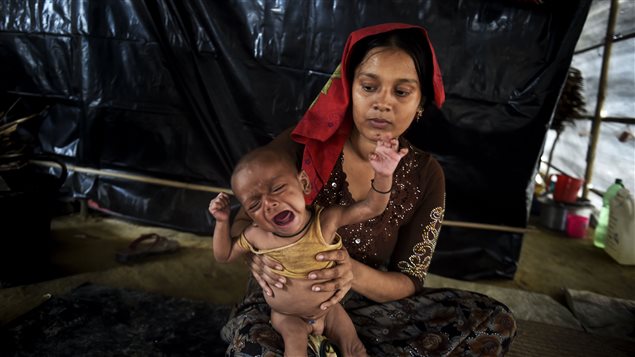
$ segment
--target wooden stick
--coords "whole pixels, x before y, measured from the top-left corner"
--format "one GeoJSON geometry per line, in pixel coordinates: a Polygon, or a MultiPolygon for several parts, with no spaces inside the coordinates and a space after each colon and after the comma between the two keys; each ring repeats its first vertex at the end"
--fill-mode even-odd
{"type": "Polygon", "coordinates": [[[500,225],[495,225],[479,223],[459,221],[444,220],[442,224],[445,226],[453,227],[470,228],[489,230],[502,231],[516,233],[523,233],[521,234],[530,233],[534,233],[539,231],[533,227],[523,228],[500,225]]]}
{"type": "Polygon", "coordinates": [[[591,136],[587,151],[585,175],[582,198],[587,199],[590,187],[592,181],[597,145],[599,138],[602,119],[602,110],[604,105],[606,88],[608,80],[608,75],[614,31],[618,14],[619,0],[611,0],[609,16],[604,43],[604,48],[597,97],[596,107],[592,123],[591,136]]]}
{"type": "MultiPolygon", "coordinates": [[[[233,194],[232,190],[218,187],[194,184],[145,176],[113,171],[88,168],[67,164],[67,169],[73,171],[87,174],[128,180],[166,186],[208,192],[224,192],[229,194],[233,194]]],[[[534,228],[523,228],[507,226],[468,222],[445,220],[442,225],[452,227],[471,228],[487,230],[503,231],[517,233],[532,233],[538,231],[534,228]]],[[[32,163],[42,166],[49,167],[60,167],[56,162],[36,160],[31,160],[32,163]]]]}
{"type": "MultiPolygon", "coordinates": [[[[67,169],[71,171],[105,177],[110,177],[127,180],[159,185],[200,191],[217,193],[222,192],[233,194],[233,192],[229,189],[205,185],[193,184],[170,180],[146,176],[113,171],[88,168],[67,164],[67,169]]],[[[59,167],[60,165],[54,162],[37,160],[31,160],[30,162],[41,166],[50,167],[59,167]]]]}

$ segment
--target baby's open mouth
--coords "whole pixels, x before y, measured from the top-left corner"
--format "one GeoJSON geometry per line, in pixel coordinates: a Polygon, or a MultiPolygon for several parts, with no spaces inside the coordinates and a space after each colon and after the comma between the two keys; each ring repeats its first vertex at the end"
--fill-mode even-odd
{"type": "Polygon", "coordinates": [[[295,216],[294,213],[288,210],[284,210],[286,211],[281,212],[274,217],[273,221],[276,225],[281,226],[287,225],[288,223],[292,222],[295,216]]]}

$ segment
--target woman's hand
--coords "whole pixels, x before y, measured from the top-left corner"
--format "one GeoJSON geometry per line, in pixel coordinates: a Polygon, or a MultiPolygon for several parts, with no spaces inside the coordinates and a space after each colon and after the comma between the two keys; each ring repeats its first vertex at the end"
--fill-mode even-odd
{"type": "Polygon", "coordinates": [[[249,254],[248,263],[253,276],[260,286],[265,294],[269,296],[274,296],[273,287],[282,289],[286,283],[286,278],[278,274],[276,271],[280,271],[284,269],[279,262],[263,255],[249,254]]]}
{"type": "Polygon", "coordinates": [[[323,252],[319,253],[315,258],[319,261],[333,261],[337,264],[331,268],[324,269],[312,272],[307,276],[313,280],[324,279],[328,281],[312,285],[312,291],[334,291],[335,293],[331,298],[320,305],[321,310],[325,310],[340,302],[351,288],[354,275],[352,267],[352,259],[344,247],[338,250],[323,252]]]}

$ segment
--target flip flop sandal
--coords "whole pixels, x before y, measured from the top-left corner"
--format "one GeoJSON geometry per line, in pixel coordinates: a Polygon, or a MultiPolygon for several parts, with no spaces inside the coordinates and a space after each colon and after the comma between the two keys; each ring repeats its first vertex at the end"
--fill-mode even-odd
{"type": "Polygon", "coordinates": [[[130,244],[127,248],[116,253],[116,257],[117,261],[124,263],[143,258],[148,256],[168,253],[172,253],[178,250],[180,246],[178,242],[173,240],[168,239],[155,233],[150,233],[148,234],[143,234],[132,242],[130,244]]]}
{"type": "Polygon", "coordinates": [[[343,356],[340,351],[338,347],[330,342],[327,338],[321,335],[309,335],[309,348],[314,352],[317,357],[334,357],[343,356]]]}

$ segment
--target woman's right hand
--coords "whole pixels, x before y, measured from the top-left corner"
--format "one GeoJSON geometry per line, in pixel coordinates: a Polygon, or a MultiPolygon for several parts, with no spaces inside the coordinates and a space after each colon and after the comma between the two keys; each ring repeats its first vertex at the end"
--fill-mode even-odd
{"type": "Polygon", "coordinates": [[[312,291],[334,291],[333,297],[319,305],[322,310],[326,310],[332,306],[340,302],[351,288],[354,276],[353,269],[353,260],[350,256],[345,248],[323,252],[319,253],[315,259],[319,261],[331,261],[337,263],[333,267],[320,270],[309,273],[309,279],[322,279],[327,281],[312,286],[312,291]]]}
{"type": "Polygon", "coordinates": [[[274,296],[273,287],[280,289],[282,289],[286,283],[286,278],[283,276],[278,274],[277,271],[283,270],[282,264],[273,259],[263,255],[249,254],[248,263],[253,276],[267,296],[274,296]]]}

